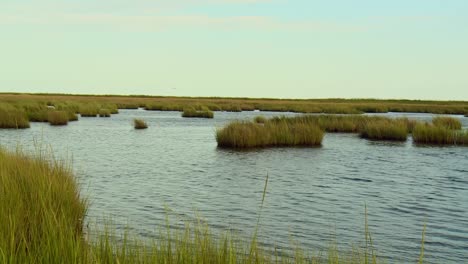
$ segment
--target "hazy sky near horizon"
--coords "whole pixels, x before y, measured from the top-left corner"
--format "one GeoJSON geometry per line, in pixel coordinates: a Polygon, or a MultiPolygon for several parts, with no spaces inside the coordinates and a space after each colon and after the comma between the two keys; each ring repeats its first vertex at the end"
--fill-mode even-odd
{"type": "Polygon", "coordinates": [[[374,98],[443,99],[468,100],[468,1],[464,0],[214,0],[84,0],[77,1],[30,0],[0,0],[0,92],[50,92],[106,94],[136,94],[192,96],[274,97],[287,98],[374,98]]]}

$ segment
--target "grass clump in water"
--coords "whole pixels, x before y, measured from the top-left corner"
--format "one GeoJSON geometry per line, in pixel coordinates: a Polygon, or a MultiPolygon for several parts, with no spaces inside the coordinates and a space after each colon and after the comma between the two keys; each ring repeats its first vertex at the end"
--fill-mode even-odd
{"type": "Polygon", "coordinates": [[[17,109],[12,106],[2,106],[4,105],[0,106],[0,128],[13,128],[20,129],[29,128],[30,126],[29,121],[27,117],[27,115],[23,110],[17,109]]]}
{"type": "Polygon", "coordinates": [[[451,117],[442,116],[440,117],[435,117],[432,119],[432,123],[436,126],[439,127],[448,128],[446,129],[460,130],[462,127],[462,125],[459,119],[451,117]]]}
{"type": "Polygon", "coordinates": [[[468,146],[468,131],[464,130],[455,130],[444,127],[427,124],[419,124],[414,128],[413,135],[413,139],[415,143],[425,144],[444,145],[461,145],[468,146]]]}
{"type": "Polygon", "coordinates": [[[323,131],[316,126],[304,123],[296,123],[292,124],[285,122],[267,122],[264,124],[259,124],[251,122],[234,122],[221,129],[218,129],[216,133],[216,139],[219,147],[234,148],[249,148],[264,147],[287,146],[320,146],[323,138],[323,131]]]}
{"type": "Polygon", "coordinates": [[[148,126],[146,122],[144,120],[140,119],[134,119],[134,128],[137,129],[144,129],[148,128],[148,126]]]}
{"type": "Polygon", "coordinates": [[[196,110],[193,108],[187,108],[183,110],[182,117],[191,118],[214,118],[214,115],[212,111],[207,108],[203,108],[202,110],[196,110]]]}
{"type": "Polygon", "coordinates": [[[68,113],[64,111],[49,111],[48,114],[48,121],[51,125],[56,126],[67,125],[68,123],[68,113]]]}
{"type": "Polygon", "coordinates": [[[260,124],[264,124],[267,120],[264,116],[257,116],[254,118],[254,122],[260,124]]]}
{"type": "Polygon", "coordinates": [[[108,109],[100,109],[99,112],[99,117],[110,117],[111,115],[111,111],[108,109]]]}
{"type": "Polygon", "coordinates": [[[403,122],[399,122],[396,120],[388,121],[390,120],[384,120],[376,122],[370,122],[363,127],[360,132],[360,137],[373,140],[383,140],[402,141],[406,141],[408,133],[408,129],[407,125],[403,122]]]}

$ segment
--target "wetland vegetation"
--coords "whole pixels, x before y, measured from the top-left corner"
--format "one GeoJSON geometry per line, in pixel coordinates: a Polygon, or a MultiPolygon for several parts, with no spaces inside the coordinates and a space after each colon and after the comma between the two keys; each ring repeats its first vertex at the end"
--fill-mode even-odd
{"type": "Polygon", "coordinates": [[[255,110],[268,111],[310,113],[349,114],[372,113],[401,112],[409,112],[443,114],[466,114],[468,110],[468,101],[433,101],[411,100],[388,100],[366,99],[282,99],[256,98],[230,98],[208,97],[184,97],[140,96],[129,96],[107,95],[100,96],[94,95],[37,94],[0,93],[0,101],[12,104],[35,104],[55,106],[62,103],[93,106],[98,110],[89,110],[82,108],[85,115],[89,112],[98,114],[99,108],[114,109],[135,109],[142,107],[148,110],[171,111],[182,111],[186,108],[192,107],[199,110],[202,105],[213,111],[230,111],[234,112],[255,110]]]}
{"type": "MultiPolygon", "coordinates": [[[[169,229],[169,219],[166,226],[157,237],[150,240],[141,240],[127,231],[118,235],[109,224],[102,230],[92,230],[89,226],[85,226],[85,219],[90,201],[80,195],[79,186],[68,163],[53,158],[50,153],[41,150],[33,157],[24,155],[21,151],[11,152],[0,149],[0,221],[0,263],[7,263],[223,263],[378,263],[382,262],[373,244],[366,218],[362,245],[345,250],[340,250],[335,242],[330,242],[328,250],[317,252],[312,249],[302,250],[297,244],[291,252],[261,247],[256,230],[250,239],[239,238],[233,233],[213,234],[207,225],[200,221],[193,223],[186,223],[186,227],[180,231],[169,229]]],[[[424,232],[423,230],[421,252],[413,252],[415,261],[419,258],[418,263],[424,263],[424,232]]],[[[268,181],[267,177],[264,188],[261,205],[263,205],[268,181]]]]}
{"type": "Polygon", "coordinates": [[[133,120],[134,126],[134,128],[137,129],[144,129],[148,128],[148,126],[146,122],[144,120],[140,119],[135,119],[133,120]]]}
{"type": "Polygon", "coordinates": [[[48,117],[47,119],[50,124],[56,126],[67,125],[69,120],[69,116],[68,116],[67,112],[63,111],[49,111],[48,113],[48,117]]]}
{"type": "Polygon", "coordinates": [[[186,108],[183,110],[182,117],[191,118],[214,118],[214,113],[210,110],[207,108],[205,107],[200,110],[196,110],[195,108],[186,108]]]}

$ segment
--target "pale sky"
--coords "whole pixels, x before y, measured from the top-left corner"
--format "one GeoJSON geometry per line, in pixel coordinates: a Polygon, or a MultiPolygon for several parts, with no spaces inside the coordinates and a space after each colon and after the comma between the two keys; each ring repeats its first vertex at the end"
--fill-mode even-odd
{"type": "Polygon", "coordinates": [[[0,92],[46,92],[106,94],[133,94],[195,96],[271,97],[288,98],[375,98],[444,99],[468,100],[468,0],[165,0],[76,0],[72,1],[36,0],[0,0],[0,92]]]}

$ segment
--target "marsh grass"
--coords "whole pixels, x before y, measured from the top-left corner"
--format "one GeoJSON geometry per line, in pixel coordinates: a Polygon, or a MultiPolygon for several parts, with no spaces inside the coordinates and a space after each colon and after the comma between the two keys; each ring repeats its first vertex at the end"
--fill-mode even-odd
{"type": "Polygon", "coordinates": [[[68,123],[68,118],[69,114],[67,112],[63,111],[49,111],[48,114],[48,123],[49,121],[50,125],[57,126],[67,125],[68,123]]]}
{"type": "Polygon", "coordinates": [[[170,103],[153,103],[149,104],[146,104],[145,106],[145,110],[152,111],[183,111],[184,107],[184,106],[176,104],[170,103]]]}
{"type": "Polygon", "coordinates": [[[202,108],[201,110],[197,110],[194,108],[187,108],[183,110],[182,117],[191,118],[214,118],[214,113],[210,110],[207,108],[202,108]]]}
{"type": "Polygon", "coordinates": [[[454,130],[460,130],[462,127],[462,125],[459,119],[457,118],[442,116],[440,117],[435,117],[432,119],[432,123],[436,126],[454,130]]]}
{"type": "Polygon", "coordinates": [[[111,111],[108,109],[100,109],[99,112],[99,117],[110,117],[111,115],[111,111]]]}
{"type": "MultiPolygon", "coordinates": [[[[261,246],[258,241],[258,234],[261,218],[261,209],[265,200],[268,181],[268,176],[265,181],[260,209],[255,230],[250,240],[245,240],[228,231],[220,234],[214,234],[206,223],[199,218],[193,222],[185,222],[185,228],[178,230],[171,229],[168,215],[165,225],[153,239],[143,240],[127,231],[116,233],[111,224],[106,223],[102,229],[84,228],[84,222],[89,202],[80,195],[79,187],[69,164],[54,159],[48,151],[39,150],[34,157],[25,156],[21,151],[11,152],[0,149],[0,213],[0,263],[18,264],[23,263],[100,263],[104,264],[119,263],[147,263],[166,264],[171,263],[202,264],[206,263],[235,264],[239,263],[248,264],[287,264],[291,263],[306,264],[332,263],[375,264],[385,262],[377,255],[367,221],[367,207],[364,227],[365,243],[349,250],[340,250],[336,242],[332,242],[327,250],[312,254],[296,245],[290,250],[267,249],[261,246]]],[[[418,264],[424,262],[424,226],[418,264]]]]}
{"type": "Polygon", "coordinates": [[[29,121],[27,117],[27,115],[23,110],[17,109],[11,106],[1,105],[0,106],[0,128],[9,128],[20,129],[29,128],[30,126],[29,121]]]}
{"type": "Polygon", "coordinates": [[[259,124],[251,122],[240,122],[236,121],[216,131],[216,139],[219,147],[232,148],[247,148],[270,147],[293,146],[320,146],[323,138],[323,131],[316,126],[304,123],[272,122],[267,122],[264,124],[259,124]]]}
{"type": "Polygon", "coordinates": [[[134,121],[134,128],[137,129],[144,129],[148,128],[148,126],[146,122],[144,120],[140,119],[136,119],[132,120],[134,121]]]}
{"type": "Polygon", "coordinates": [[[429,124],[418,124],[415,128],[413,132],[413,139],[415,143],[423,144],[446,145],[461,145],[468,146],[468,130],[455,130],[451,129],[441,126],[437,126],[429,124]]]}
{"type": "Polygon", "coordinates": [[[80,197],[78,186],[71,172],[70,167],[61,162],[47,159],[45,155],[40,155],[34,158],[27,157],[20,152],[11,153],[0,148],[0,213],[0,263],[74,263],[78,260],[85,261],[83,254],[84,245],[82,241],[83,229],[83,221],[86,213],[87,205],[86,201],[80,197]]]}
{"type": "Polygon", "coordinates": [[[256,117],[253,122],[233,122],[216,131],[216,137],[219,147],[244,148],[276,146],[315,145],[320,145],[323,134],[320,130],[332,133],[357,133],[363,138],[375,140],[386,140],[405,141],[418,122],[407,118],[399,118],[395,119],[383,117],[356,115],[303,115],[292,117],[274,117],[270,119],[266,119],[262,117],[256,117]],[[307,134],[310,134],[310,138],[305,139],[307,134]]]}
{"type": "Polygon", "coordinates": [[[153,104],[160,105],[161,111],[181,111],[185,108],[201,105],[208,107],[211,111],[250,111],[254,110],[307,113],[350,114],[360,114],[364,112],[373,113],[398,112],[410,112],[444,114],[466,114],[468,107],[468,102],[464,101],[433,101],[411,100],[386,100],[364,99],[282,99],[260,98],[231,98],[209,97],[176,97],[146,96],[142,95],[134,96],[104,95],[77,95],[55,94],[31,94],[9,93],[0,93],[0,101],[8,101],[16,104],[25,102],[29,104],[36,102],[46,105],[47,103],[55,105],[65,102],[81,104],[98,104],[100,108],[112,109],[108,104],[114,105],[119,109],[136,109],[140,107],[144,107],[149,110],[159,110],[157,109],[151,109],[153,104]]]}
{"type": "Polygon", "coordinates": [[[254,118],[254,122],[260,124],[264,124],[267,120],[268,119],[263,116],[257,116],[254,118]]]}
{"type": "Polygon", "coordinates": [[[80,105],[79,106],[79,112],[82,118],[83,117],[97,117],[99,113],[99,106],[95,104],[82,104],[80,105]]]}
{"type": "Polygon", "coordinates": [[[406,141],[408,133],[408,126],[403,122],[399,122],[395,120],[390,121],[388,120],[381,120],[383,121],[370,122],[364,125],[360,130],[360,137],[373,140],[381,140],[402,141],[406,141]]]}

